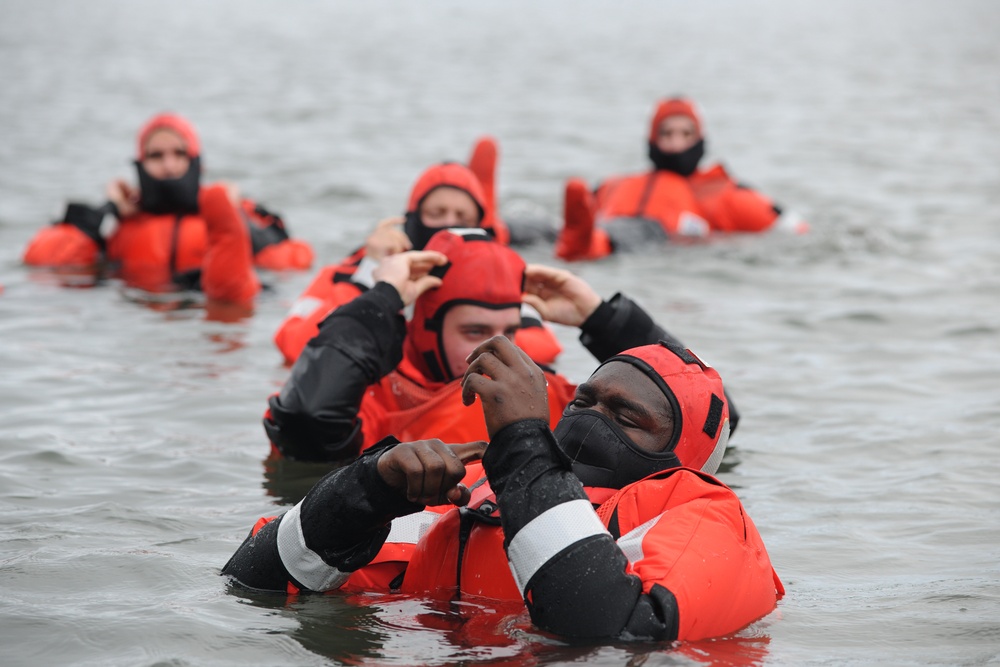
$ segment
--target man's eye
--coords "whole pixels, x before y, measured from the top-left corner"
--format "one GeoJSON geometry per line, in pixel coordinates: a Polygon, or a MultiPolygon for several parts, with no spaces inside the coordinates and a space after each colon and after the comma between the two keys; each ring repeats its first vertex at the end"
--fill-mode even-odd
{"type": "Polygon", "coordinates": [[[615,420],[622,426],[626,428],[639,428],[638,424],[626,415],[618,414],[615,416],[615,420]]]}
{"type": "Polygon", "coordinates": [[[164,153],[161,151],[154,151],[146,154],[146,159],[155,160],[159,160],[164,157],[164,153]]]}

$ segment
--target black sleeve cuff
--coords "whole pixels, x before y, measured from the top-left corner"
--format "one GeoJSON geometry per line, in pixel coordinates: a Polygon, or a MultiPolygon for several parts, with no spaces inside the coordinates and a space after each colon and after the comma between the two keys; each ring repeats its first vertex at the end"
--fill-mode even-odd
{"type": "Polygon", "coordinates": [[[377,462],[382,453],[399,442],[390,437],[368,450],[352,464],[329,474],[316,484],[303,500],[300,509],[300,519],[306,544],[312,550],[321,555],[324,561],[342,571],[352,571],[368,563],[382,546],[389,531],[389,524],[393,518],[421,511],[425,506],[409,502],[404,495],[387,485],[377,471],[377,462]]]}
{"type": "Polygon", "coordinates": [[[603,302],[581,326],[580,341],[594,356],[601,363],[627,349],[643,345],[654,344],[663,339],[681,345],[678,341],[660,326],[637,304],[618,292],[608,301],[603,302]]]}
{"type": "Polygon", "coordinates": [[[546,420],[524,420],[506,426],[492,438],[483,459],[484,468],[501,509],[501,519],[505,537],[505,548],[521,529],[537,516],[557,505],[574,500],[587,498],[581,483],[570,469],[570,461],[558,446],[546,420]]]}

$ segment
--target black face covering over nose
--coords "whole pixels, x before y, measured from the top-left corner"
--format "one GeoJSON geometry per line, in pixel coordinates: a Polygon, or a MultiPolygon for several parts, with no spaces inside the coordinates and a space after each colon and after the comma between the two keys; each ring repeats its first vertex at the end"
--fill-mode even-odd
{"type": "MultiPolygon", "coordinates": [[[[445,228],[431,228],[426,226],[422,221],[418,212],[410,212],[405,213],[404,231],[413,245],[413,250],[423,250],[432,237],[438,232],[445,228]]],[[[492,237],[494,236],[492,229],[488,229],[478,228],[484,233],[492,237]]]]}
{"type": "Polygon", "coordinates": [[[648,154],[656,169],[673,172],[686,177],[694,173],[704,154],[705,146],[704,139],[699,139],[699,141],[689,148],[681,152],[667,153],[659,149],[655,142],[649,142],[648,154]]]}
{"type": "Polygon", "coordinates": [[[680,466],[680,461],[672,451],[650,452],[641,449],[634,444],[612,420],[595,410],[581,409],[565,413],[553,432],[560,447],[572,461],[572,470],[585,486],[611,488],[620,488],[658,471],[680,466]]]}
{"type": "Polygon", "coordinates": [[[185,214],[197,212],[201,170],[200,163],[200,155],[190,159],[189,168],[185,174],[175,179],[157,179],[148,174],[140,160],[135,162],[138,173],[140,193],[140,209],[153,214],[166,214],[170,213],[185,214]]]}
{"type": "Polygon", "coordinates": [[[405,214],[404,231],[411,242],[414,250],[423,250],[430,239],[435,233],[442,230],[435,228],[428,228],[422,221],[418,212],[412,211],[405,214]]]}

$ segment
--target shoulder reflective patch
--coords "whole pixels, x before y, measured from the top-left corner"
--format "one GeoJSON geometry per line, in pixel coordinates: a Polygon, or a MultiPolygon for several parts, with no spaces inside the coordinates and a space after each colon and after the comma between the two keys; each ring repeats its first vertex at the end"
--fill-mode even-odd
{"type": "Polygon", "coordinates": [[[308,318],[318,308],[323,304],[323,301],[314,297],[302,297],[295,301],[288,313],[288,317],[308,318]]]}
{"type": "Polygon", "coordinates": [[[293,578],[311,590],[321,592],[337,588],[347,580],[350,574],[342,572],[326,563],[317,553],[309,549],[306,545],[299,517],[300,505],[297,504],[282,517],[278,527],[277,542],[279,556],[286,569],[293,578]]]}
{"type": "Polygon", "coordinates": [[[395,543],[416,544],[434,522],[444,515],[440,513],[425,510],[415,514],[394,518],[391,523],[390,531],[385,543],[395,543]]]}
{"type": "Polygon", "coordinates": [[[589,500],[579,499],[557,505],[539,515],[520,530],[511,541],[507,551],[509,564],[518,589],[524,594],[525,587],[537,571],[562,550],[584,539],[597,535],[610,535],[597,516],[589,500]]]}
{"type": "Polygon", "coordinates": [[[628,560],[630,564],[634,564],[640,561],[644,558],[644,553],[642,547],[642,543],[646,535],[659,520],[665,516],[665,512],[651,519],[630,531],[617,540],[617,544],[628,560]]]}

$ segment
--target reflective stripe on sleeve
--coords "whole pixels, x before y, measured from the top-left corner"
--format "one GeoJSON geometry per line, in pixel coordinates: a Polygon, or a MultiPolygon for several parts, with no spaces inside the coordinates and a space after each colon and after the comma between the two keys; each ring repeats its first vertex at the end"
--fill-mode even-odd
{"type": "Polygon", "coordinates": [[[304,319],[313,314],[313,312],[323,304],[322,300],[315,297],[305,296],[296,300],[289,311],[287,317],[296,317],[304,319]]]}
{"type": "Polygon", "coordinates": [[[418,513],[395,518],[392,520],[389,534],[385,543],[395,543],[416,544],[433,523],[443,515],[439,513],[425,510],[418,513]]]}
{"type": "Polygon", "coordinates": [[[299,515],[301,505],[297,504],[282,517],[278,527],[277,540],[278,553],[285,568],[294,579],[313,591],[327,591],[338,587],[346,581],[350,574],[342,572],[326,563],[318,554],[307,547],[302,530],[299,515]]]}
{"type": "Polygon", "coordinates": [[[524,594],[526,585],[538,570],[562,550],[582,540],[596,535],[609,534],[594,511],[589,500],[579,499],[557,505],[539,515],[520,530],[510,543],[507,554],[511,571],[519,590],[524,594]]]}

